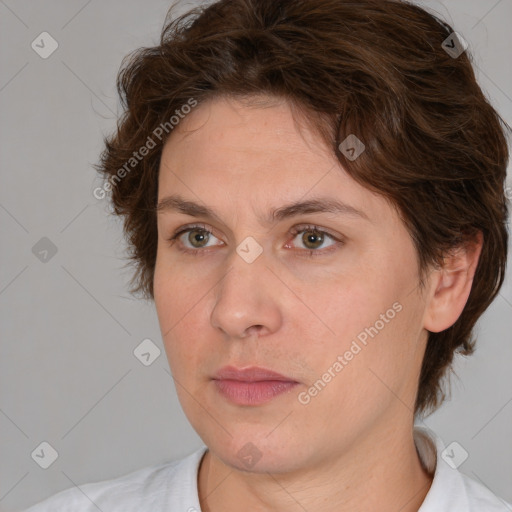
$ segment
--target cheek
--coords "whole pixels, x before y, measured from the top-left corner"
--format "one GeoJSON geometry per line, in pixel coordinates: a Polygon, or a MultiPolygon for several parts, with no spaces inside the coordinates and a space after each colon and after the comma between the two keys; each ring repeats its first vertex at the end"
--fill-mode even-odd
{"type": "Polygon", "coordinates": [[[388,304],[384,301],[384,309],[373,303],[370,308],[367,302],[355,300],[346,303],[345,313],[339,315],[339,320],[335,325],[336,337],[331,336],[327,344],[323,346],[319,343],[308,353],[308,359],[314,371],[300,403],[309,402],[304,408],[305,415],[302,419],[310,428],[314,428],[320,418],[329,418],[330,427],[339,434],[339,426],[353,425],[356,431],[373,422],[399,399],[405,403],[412,405],[409,387],[415,382],[415,357],[408,338],[412,331],[410,317],[406,305],[399,311],[387,308],[388,304]],[[389,323],[385,323],[379,316],[382,311],[385,316],[387,310],[389,323]]]}
{"type": "MultiPolygon", "coordinates": [[[[313,365],[320,376],[335,364],[340,355],[342,359],[343,369],[336,374],[347,376],[342,386],[349,389],[355,387],[367,389],[370,394],[377,378],[375,374],[380,375],[390,384],[397,383],[416,354],[416,343],[420,331],[421,315],[421,305],[414,293],[409,293],[415,279],[408,279],[403,275],[380,272],[372,276],[367,273],[330,286],[311,298],[311,307],[318,311],[323,324],[329,327],[323,336],[311,337],[312,342],[309,352],[314,361],[313,365]]],[[[298,325],[305,323],[304,319],[297,318],[298,325]]]]}
{"type": "Polygon", "coordinates": [[[191,392],[199,385],[199,381],[211,368],[208,360],[217,355],[216,334],[211,326],[210,312],[212,308],[212,289],[219,278],[214,272],[205,272],[207,267],[199,262],[186,266],[177,264],[173,261],[165,261],[157,257],[154,276],[154,300],[164,346],[171,371],[176,380],[184,385],[191,392]],[[196,270],[198,266],[202,267],[202,274],[196,270]]]}
{"type": "MultiPolygon", "coordinates": [[[[398,294],[394,292],[394,287],[378,277],[360,272],[354,272],[341,278],[327,282],[315,289],[314,295],[310,292],[304,295],[308,304],[317,314],[318,319],[327,328],[326,335],[332,340],[329,344],[335,343],[340,349],[347,348],[351,340],[361,334],[360,338],[364,341],[365,329],[371,327],[377,322],[381,323],[380,316],[389,310],[388,317],[397,317],[393,304],[398,298],[398,294]]],[[[303,317],[298,322],[306,321],[303,317]]]]}
{"type": "MultiPolygon", "coordinates": [[[[189,271],[185,270],[171,258],[169,258],[163,253],[158,252],[155,267],[153,287],[154,289],[154,299],[157,312],[161,326],[165,326],[169,329],[183,319],[186,315],[201,298],[201,290],[204,295],[204,289],[199,286],[202,280],[189,271]]],[[[206,288],[207,283],[203,284],[206,288]]]]}
{"type": "Polygon", "coordinates": [[[170,270],[159,262],[157,257],[154,278],[154,300],[163,342],[172,371],[174,366],[185,359],[190,359],[194,352],[194,341],[198,338],[194,330],[197,323],[190,320],[197,317],[201,310],[201,294],[195,293],[195,289],[184,274],[175,269],[170,270]]]}

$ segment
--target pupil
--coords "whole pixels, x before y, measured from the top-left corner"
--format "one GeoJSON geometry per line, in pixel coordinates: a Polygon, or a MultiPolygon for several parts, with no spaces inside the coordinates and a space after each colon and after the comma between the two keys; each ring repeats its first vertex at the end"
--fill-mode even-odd
{"type": "Polygon", "coordinates": [[[206,238],[204,231],[196,230],[194,230],[190,232],[190,234],[189,238],[193,246],[197,243],[200,245],[202,241],[204,241],[206,238]]]}
{"type": "Polygon", "coordinates": [[[323,240],[323,236],[314,231],[309,231],[305,233],[305,239],[304,241],[305,245],[311,244],[316,247],[322,244],[323,240]],[[315,233],[316,234],[311,234],[311,233],[315,233]]]}

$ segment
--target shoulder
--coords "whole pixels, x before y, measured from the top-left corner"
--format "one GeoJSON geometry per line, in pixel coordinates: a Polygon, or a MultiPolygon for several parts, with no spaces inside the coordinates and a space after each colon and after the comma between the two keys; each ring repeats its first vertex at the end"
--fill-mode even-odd
{"type": "Polygon", "coordinates": [[[446,448],[440,437],[430,429],[415,425],[414,435],[417,451],[424,466],[433,476],[433,481],[423,503],[418,512],[512,512],[512,505],[498,497],[486,487],[463,473],[450,463],[456,454],[457,446],[450,445],[446,448]]]}
{"type": "Polygon", "coordinates": [[[461,473],[461,480],[465,496],[467,496],[468,506],[468,512],[512,512],[512,504],[507,502],[494,494],[486,487],[480,483],[466,475],[461,473]]]}
{"type": "Polygon", "coordinates": [[[184,511],[196,509],[200,511],[197,494],[197,471],[200,461],[206,450],[205,446],[183,458],[144,468],[114,479],[80,485],[61,492],[25,510],[24,512],[96,512],[100,510],[104,512],[132,512],[150,509],[154,512],[161,512],[168,510],[180,509],[184,511]]]}

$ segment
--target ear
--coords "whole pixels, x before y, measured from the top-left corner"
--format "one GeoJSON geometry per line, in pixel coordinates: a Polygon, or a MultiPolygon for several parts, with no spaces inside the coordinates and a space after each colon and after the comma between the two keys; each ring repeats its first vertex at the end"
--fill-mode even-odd
{"type": "Polygon", "coordinates": [[[469,241],[452,251],[444,257],[443,264],[432,272],[429,278],[430,286],[424,317],[424,328],[431,332],[440,332],[452,326],[460,316],[468,300],[483,244],[483,234],[479,231],[473,240],[469,241]]]}

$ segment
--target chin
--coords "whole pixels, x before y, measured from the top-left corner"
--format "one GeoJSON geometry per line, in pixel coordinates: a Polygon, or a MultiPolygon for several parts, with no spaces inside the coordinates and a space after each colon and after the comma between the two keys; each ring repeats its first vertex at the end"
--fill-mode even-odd
{"type": "Polygon", "coordinates": [[[210,451],[226,465],[239,471],[254,473],[280,473],[292,471],[298,469],[304,464],[300,462],[306,455],[292,443],[286,441],[285,436],[276,436],[272,439],[273,433],[268,436],[268,432],[254,436],[248,435],[246,429],[243,434],[233,436],[228,442],[208,444],[210,451]]]}

